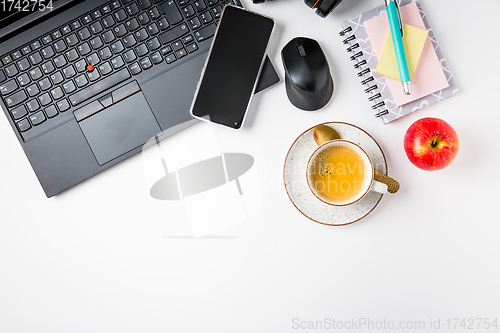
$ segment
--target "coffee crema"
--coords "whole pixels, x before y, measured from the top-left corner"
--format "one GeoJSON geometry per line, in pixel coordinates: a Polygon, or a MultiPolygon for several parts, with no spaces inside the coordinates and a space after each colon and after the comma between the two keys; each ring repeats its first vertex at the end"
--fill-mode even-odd
{"type": "Polygon", "coordinates": [[[334,203],[340,203],[351,200],[357,196],[363,188],[366,176],[366,168],[363,157],[357,151],[350,147],[343,145],[332,145],[319,152],[311,162],[309,168],[309,181],[311,186],[318,196],[324,200],[334,203]]]}

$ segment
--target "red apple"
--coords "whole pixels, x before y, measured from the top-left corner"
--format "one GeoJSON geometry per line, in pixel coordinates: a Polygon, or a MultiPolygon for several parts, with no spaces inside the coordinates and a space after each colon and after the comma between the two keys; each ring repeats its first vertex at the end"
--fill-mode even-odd
{"type": "Polygon", "coordinates": [[[450,165],[457,155],[459,148],[459,139],[457,133],[448,123],[443,120],[435,118],[423,118],[411,124],[406,133],[404,139],[404,148],[408,158],[415,166],[423,170],[430,171],[440,170],[450,165]]]}

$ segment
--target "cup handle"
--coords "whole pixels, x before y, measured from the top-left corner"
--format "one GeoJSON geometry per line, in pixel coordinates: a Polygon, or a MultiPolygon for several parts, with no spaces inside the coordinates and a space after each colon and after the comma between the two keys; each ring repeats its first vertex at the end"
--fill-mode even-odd
{"type": "Polygon", "coordinates": [[[375,180],[373,180],[370,190],[373,191],[383,194],[387,193],[388,189],[388,185],[384,183],[379,182],[375,180]]]}
{"type": "MultiPolygon", "coordinates": [[[[382,183],[388,186],[387,187],[386,193],[387,192],[394,194],[400,189],[400,185],[397,181],[390,177],[374,169],[374,182],[372,183],[382,183]]],[[[383,193],[376,190],[373,190],[381,193],[383,193]]]]}

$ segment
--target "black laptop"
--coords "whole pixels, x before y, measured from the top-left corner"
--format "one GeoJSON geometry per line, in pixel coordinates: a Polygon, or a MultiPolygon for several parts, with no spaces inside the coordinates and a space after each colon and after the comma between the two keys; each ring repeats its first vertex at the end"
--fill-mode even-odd
{"type": "MultiPolygon", "coordinates": [[[[223,6],[229,3],[241,6],[240,0],[116,0],[112,1],[90,0],[85,1],[71,0],[39,1],[25,8],[21,6],[2,13],[0,35],[0,85],[1,105],[47,196],[51,197],[141,151],[142,145],[155,136],[164,139],[196,123],[188,112],[223,6]],[[168,135],[157,135],[175,127],[168,135]]],[[[267,58],[257,91],[280,81],[267,58]]]]}

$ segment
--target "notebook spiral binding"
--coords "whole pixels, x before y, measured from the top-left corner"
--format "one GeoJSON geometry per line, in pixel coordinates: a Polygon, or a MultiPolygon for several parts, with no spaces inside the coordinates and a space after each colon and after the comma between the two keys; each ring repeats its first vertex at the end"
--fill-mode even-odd
{"type": "MultiPolygon", "coordinates": [[[[377,102],[377,98],[382,98],[381,92],[377,91],[378,87],[377,84],[369,85],[370,82],[374,81],[373,74],[363,79],[361,82],[362,85],[368,85],[364,92],[371,95],[368,99],[368,101],[376,103],[370,107],[374,110],[378,110],[380,111],[374,115],[377,117],[380,117],[389,113],[387,108],[380,110],[380,109],[386,105],[384,101],[377,102]]],[[[362,58],[364,52],[360,51],[356,52],[356,49],[361,46],[357,43],[349,46],[346,51],[353,54],[350,58],[351,60],[356,61],[353,68],[361,70],[357,74],[358,77],[363,77],[372,71],[368,67],[364,68],[363,66],[367,65],[367,60],[362,58]]],[[[356,35],[348,33],[352,31],[351,25],[340,32],[340,36],[347,36],[343,41],[344,44],[347,44],[352,41],[356,39],[356,35]]]]}

